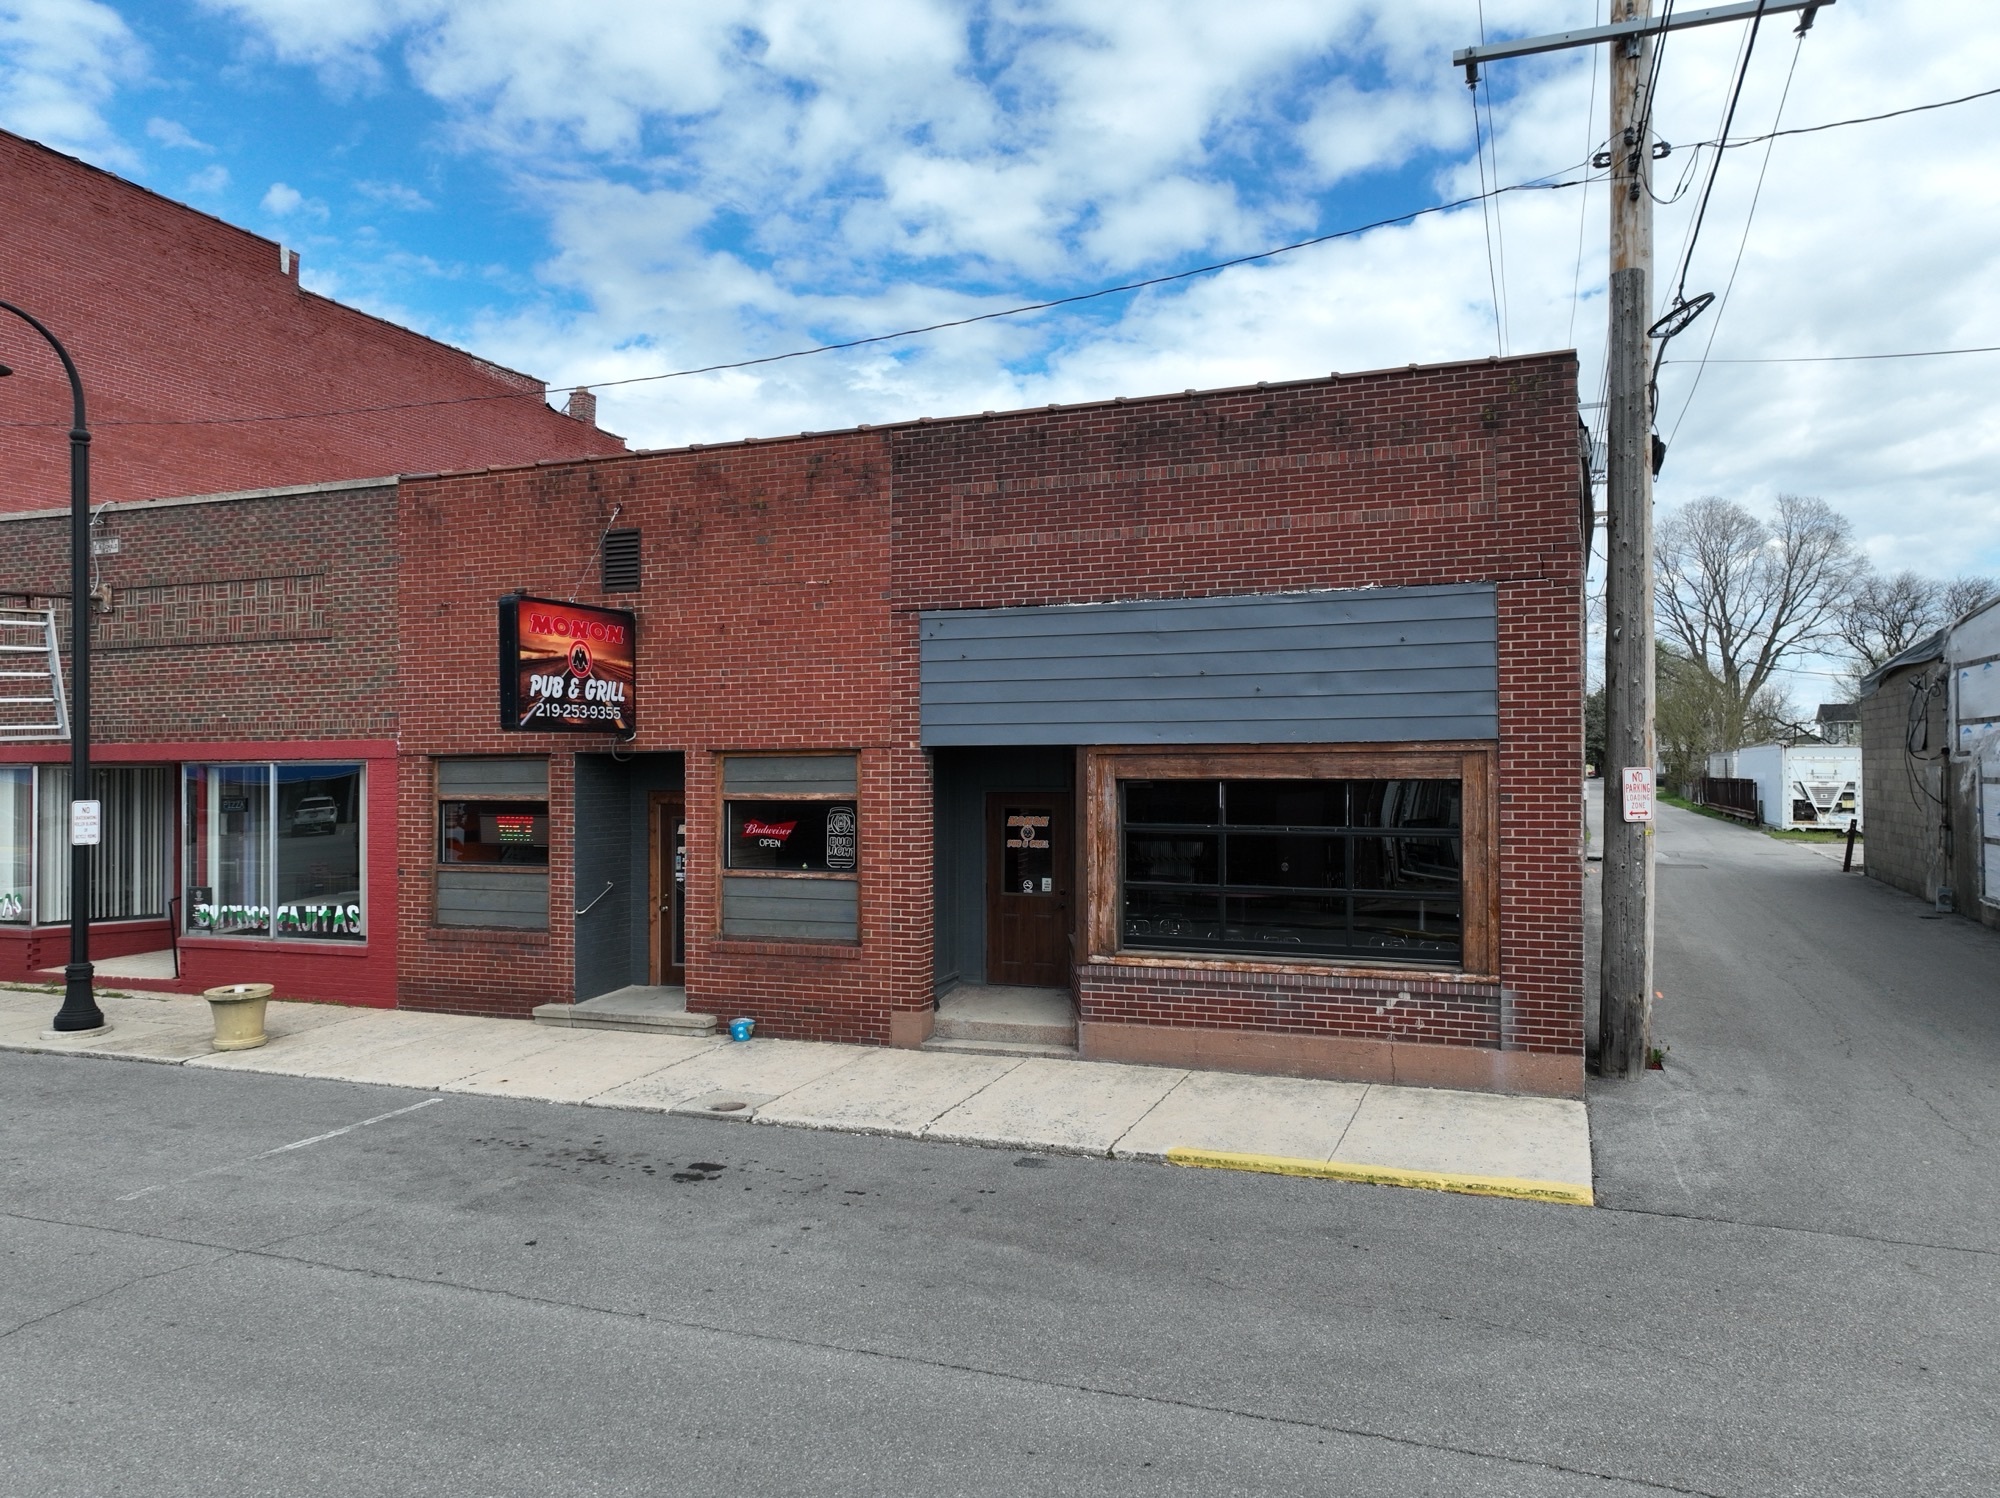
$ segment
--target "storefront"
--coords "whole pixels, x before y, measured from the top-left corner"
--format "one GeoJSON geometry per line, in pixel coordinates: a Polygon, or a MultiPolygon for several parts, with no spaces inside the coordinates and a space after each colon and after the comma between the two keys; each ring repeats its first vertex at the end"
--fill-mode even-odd
{"type": "MultiPolygon", "coordinates": [[[[289,996],[517,1017],[639,988],[773,1036],[917,1046],[965,995],[998,990],[1051,1001],[1083,1057],[1574,1094],[1582,1085],[1581,605],[1587,526],[1570,355],[1546,355],[254,496],[223,496],[112,514],[123,541],[100,619],[99,796],[107,802],[96,948],[175,962],[183,985],[270,980],[289,996]]],[[[65,747],[0,746],[0,947],[13,976],[61,965],[62,848],[49,838],[65,747]]],[[[59,518],[20,524],[0,589],[60,571],[59,518]]]]}

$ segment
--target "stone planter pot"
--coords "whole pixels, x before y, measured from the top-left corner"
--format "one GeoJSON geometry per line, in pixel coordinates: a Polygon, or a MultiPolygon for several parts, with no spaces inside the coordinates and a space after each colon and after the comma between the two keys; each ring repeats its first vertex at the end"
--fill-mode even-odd
{"type": "Polygon", "coordinates": [[[268,1039],[264,1029],[266,1006],[274,987],[266,983],[244,983],[205,989],[203,996],[210,1002],[214,1023],[214,1048],[219,1051],[243,1050],[263,1046],[268,1039]]]}

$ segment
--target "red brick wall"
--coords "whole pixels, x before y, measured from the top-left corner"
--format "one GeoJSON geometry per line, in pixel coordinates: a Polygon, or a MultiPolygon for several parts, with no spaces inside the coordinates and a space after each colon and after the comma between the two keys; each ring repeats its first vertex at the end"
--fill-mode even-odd
{"type": "Polygon", "coordinates": [[[403,487],[401,612],[407,650],[420,643],[426,671],[404,698],[404,999],[410,1006],[511,1014],[572,995],[574,891],[568,887],[575,751],[605,752],[610,736],[502,733],[497,727],[494,604],[509,591],[566,598],[583,578],[578,600],[638,611],[637,753],[683,753],[689,825],[687,985],[693,1009],[755,1016],[766,1034],[885,1042],[894,1012],[929,1008],[930,782],[916,739],[915,623],[888,610],[890,526],[884,439],[854,433],[407,482],[403,487]],[[718,935],[720,756],[730,750],[857,751],[860,760],[860,943],[858,949],[725,940],[718,935]],[[555,881],[547,938],[446,932],[431,924],[429,757],[439,754],[550,754],[555,881]],[[597,591],[596,542],[618,506],[617,525],[642,531],[644,592],[604,596],[597,591]]]}
{"type": "MultiPolygon", "coordinates": [[[[1498,756],[1502,982],[1515,995],[1508,1044],[1521,1050],[1582,1054],[1580,796],[1582,554],[1574,358],[1560,354],[902,427],[895,432],[896,609],[1015,606],[1296,589],[1492,582],[1498,585],[1501,733],[1498,756]]],[[[1079,974],[1079,998],[1084,1022],[1293,1029],[1463,1045],[1502,1043],[1498,996],[1473,1005],[1391,977],[1357,998],[1338,984],[1247,986],[1236,980],[1091,965],[1079,974]],[[1377,1013],[1375,1003],[1406,987],[1415,1001],[1377,1013]]]]}
{"type": "MultiPolygon", "coordinates": [[[[0,266],[6,269],[0,295],[38,317],[68,347],[84,383],[92,428],[93,499],[97,502],[211,493],[299,483],[524,462],[623,450],[619,440],[547,407],[540,383],[299,288],[296,266],[282,271],[278,245],[4,131],[0,134],[0,266]],[[262,416],[347,411],[313,420],[185,424],[190,418],[262,416]]],[[[67,505],[70,389],[53,352],[11,315],[0,314],[0,359],[16,371],[0,388],[0,513],[67,505]]]]}

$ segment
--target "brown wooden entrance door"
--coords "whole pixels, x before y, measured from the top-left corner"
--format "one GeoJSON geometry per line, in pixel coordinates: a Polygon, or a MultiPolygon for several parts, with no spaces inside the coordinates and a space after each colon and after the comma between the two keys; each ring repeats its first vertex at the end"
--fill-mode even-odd
{"type": "Polygon", "coordinates": [[[649,981],[655,985],[675,985],[685,983],[686,824],[683,794],[654,792],[649,797],[650,874],[649,879],[649,981]]]}
{"type": "Polygon", "coordinates": [[[1071,904],[1070,800],[1066,793],[990,793],[987,802],[987,981],[992,985],[1068,987],[1071,904]]]}

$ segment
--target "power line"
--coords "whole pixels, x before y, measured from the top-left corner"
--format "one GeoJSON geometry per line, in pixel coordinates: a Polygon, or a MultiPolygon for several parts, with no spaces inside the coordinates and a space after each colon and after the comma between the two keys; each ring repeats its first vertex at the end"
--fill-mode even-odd
{"type": "MultiPolygon", "coordinates": [[[[1703,189],[1684,248],[1677,276],[1676,303],[1685,301],[1685,282],[1724,154],[1718,150],[1713,153],[1708,177],[1703,189]]],[[[1741,50],[1738,68],[1718,138],[1726,141],[1744,86],[1763,18],[1763,0],[1760,0],[1759,10],[1753,17],[1741,50]]]]}
{"type": "Polygon", "coordinates": [[[1481,193],[1482,223],[1489,267],[1489,285],[1496,340],[1496,351],[1504,357],[1506,341],[1501,311],[1498,276],[1493,243],[1493,228],[1486,187],[1485,152],[1481,130],[1478,97],[1476,89],[1471,94],[1475,125],[1475,147],[1481,193]]]}
{"type": "MultiPolygon", "coordinates": [[[[1592,180],[1586,163],[1565,171],[1583,170],[1586,175],[1551,181],[1545,177],[1493,188],[1482,193],[1424,207],[1257,252],[1141,280],[891,332],[769,355],[658,373],[524,391],[384,404],[319,411],[245,416],[134,420],[100,420],[96,427],[126,426],[141,427],[240,424],[309,420],[530,398],[544,401],[548,395],[664,381],[771,364],[826,353],[849,350],[1085,302],[1190,279],[1453,210],[1512,192],[1552,191],[1581,186],[1592,180]]],[[[46,422],[4,422],[0,427],[45,426],[46,422]]]]}
{"type": "Polygon", "coordinates": [[[1774,133],[1766,140],[1766,154],[1761,164],[1736,255],[1728,279],[1709,325],[1708,336],[1686,398],[1666,442],[1671,447],[1698,391],[1714,342],[1733,290],[1759,202],[1775,143],[1775,128],[1781,119],[1802,51],[1805,33],[1798,33],[1794,52],[1774,118],[1774,133]]]}
{"type": "Polygon", "coordinates": [[[1865,123],[1877,122],[1917,113],[1947,108],[2000,94],[2000,88],[1994,88],[1951,99],[1910,106],[1882,113],[1833,121],[1807,127],[1797,127],[1734,140],[1725,139],[1698,143],[1702,146],[1735,149],[1783,137],[1808,134],[1865,123]]]}
{"type": "MultiPolygon", "coordinates": [[[[1701,362],[1715,364],[1787,364],[1870,361],[1936,357],[2000,352],[2000,345],[1958,348],[1841,355],[1752,357],[1740,358],[1708,358],[1701,362]]],[[[1666,361],[1672,363],[1686,361],[1666,361]]]]}
{"type": "MultiPolygon", "coordinates": [[[[1580,303],[1580,283],[1589,201],[1587,187],[1580,202],[1576,263],[1573,278],[1571,312],[1565,342],[1573,347],[1575,322],[1580,303]]],[[[1587,109],[1586,153],[1588,157],[1594,141],[1595,95],[1601,48],[1589,48],[1591,60],[1591,78],[1587,109]]],[[[1600,0],[1593,7],[1593,26],[1601,24],[1602,4],[1600,0]]]]}

